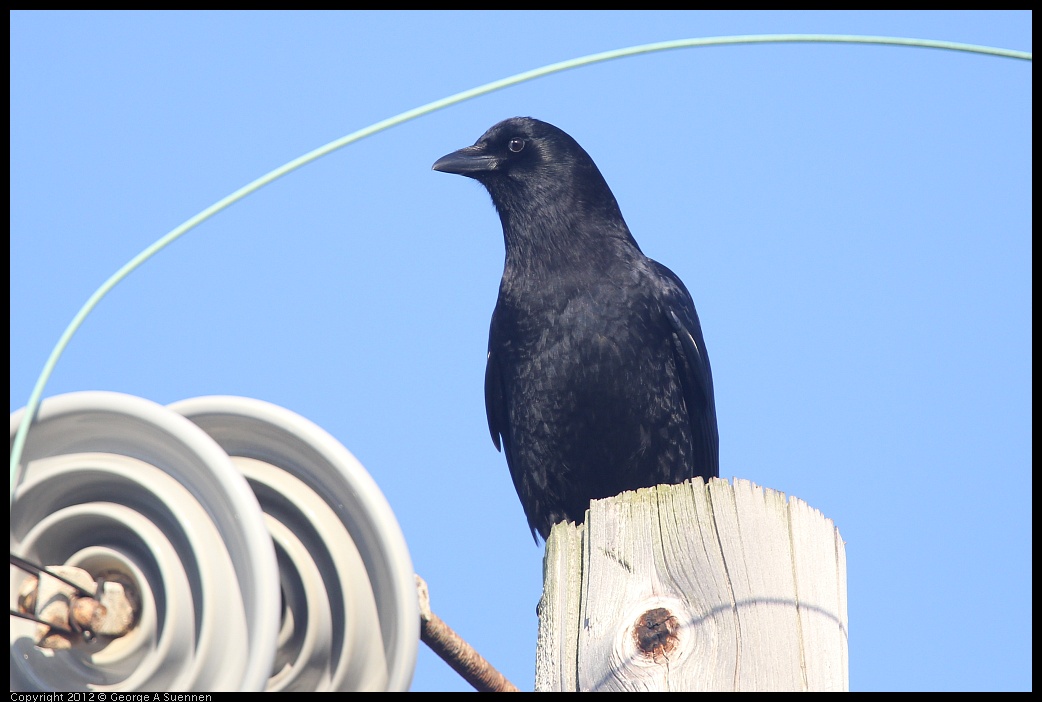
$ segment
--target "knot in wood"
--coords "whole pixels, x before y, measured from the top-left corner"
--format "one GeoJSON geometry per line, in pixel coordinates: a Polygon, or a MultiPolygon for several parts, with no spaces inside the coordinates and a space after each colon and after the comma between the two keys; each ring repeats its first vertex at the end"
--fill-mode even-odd
{"type": "Polygon", "coordinates": [[[636,621],[634,627],[634,640],[638,648],[645,657],[652,659],[656,663],[665,662],[678,643],[677,633],[679,628],[678,620],[669,609],[659,607],[646,611],[636,621]]]}

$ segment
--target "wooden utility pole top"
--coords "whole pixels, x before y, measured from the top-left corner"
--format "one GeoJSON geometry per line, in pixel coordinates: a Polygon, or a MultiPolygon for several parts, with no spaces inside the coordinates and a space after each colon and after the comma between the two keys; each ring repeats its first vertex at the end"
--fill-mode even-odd
{"type": "Polygon", "coordinates": [[[535,685],[536,691],[645,691],[750,691],[759,690],[814,691],[849,689],[845,546],[834,523],[802,501],[746,481],[696,480],[684,484],[643,489],[592,503],[584,525],[560,524],[554,527],[546,545],[535,685]]]}

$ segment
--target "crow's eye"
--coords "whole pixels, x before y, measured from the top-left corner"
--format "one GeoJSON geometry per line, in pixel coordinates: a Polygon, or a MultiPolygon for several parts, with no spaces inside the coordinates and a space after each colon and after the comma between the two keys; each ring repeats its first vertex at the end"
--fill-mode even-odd
{"type": "Polygon", "coordinates": [[[511,152],[516,153],[521,152],[525,145],[525,140],[518,138],[512,138],[508,144],[508,148],[511,152]]]}

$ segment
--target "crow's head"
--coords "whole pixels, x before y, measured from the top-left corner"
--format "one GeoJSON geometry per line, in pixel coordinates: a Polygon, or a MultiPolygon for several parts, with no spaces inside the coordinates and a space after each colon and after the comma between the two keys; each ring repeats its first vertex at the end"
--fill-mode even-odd
{"type": "Polygon", "coordinates": [[[437,160],[433,166],[434,170],[467,176],[487,184],[494,180],[528,178],[562,172],[572,168],[595,167],[591,159],[577,142],[566,133],[550,124],[528,117],[515,117],[498,123],[483,134],[475,144],[453,152],[437,160]]]}
{"type": "Polygon", "coordinates": [[[528,117],[516,117],[499,122],[483,134],[475,144],[445,155],[433,164],[433,170],[474,178],[485,186],[502,218],[505,230],[548,217],[564,224],[576,216],[596,221],[600,217],[622,223],[622,218],[614,196],[591,157],[571,136],[551,124],[528,117]]]}

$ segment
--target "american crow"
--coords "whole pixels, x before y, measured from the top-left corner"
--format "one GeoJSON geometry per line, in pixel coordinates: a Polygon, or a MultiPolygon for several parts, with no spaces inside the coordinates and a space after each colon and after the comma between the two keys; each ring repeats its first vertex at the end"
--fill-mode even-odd
{"type": "Polygon", "coordinates": [[[718,434],[711,370],[697,313],[687,288],[671,270],[644,255],[631,235],[611,190],[587,152],[569,135],[549,123],[519,116],[494,125],[473,144],[435,161],[432,169],[471,177],[486,187],[500,217],[505,240],[505,266],[490,331],[485,384],[486,413],[496,449],[505,449],[508,466],[532,532],[546,539],[553,524],[563,520],[582,522],[591,499],[613,496],[626,490],[718,475],[718,434]]]}

